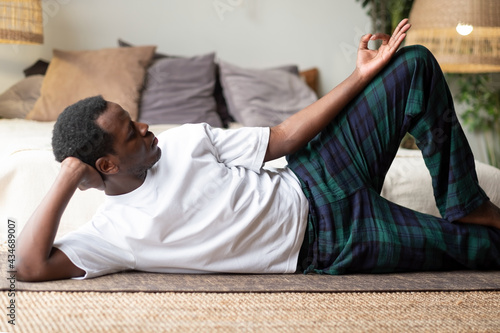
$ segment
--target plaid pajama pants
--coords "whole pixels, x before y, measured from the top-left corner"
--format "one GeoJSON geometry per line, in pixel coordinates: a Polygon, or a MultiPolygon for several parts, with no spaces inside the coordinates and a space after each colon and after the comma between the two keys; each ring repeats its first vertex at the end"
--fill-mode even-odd
{"type": "Polygon", "coordinates": [[[310,205],[308,225],[298,264],[298,271],[334,274],[342,274],[359,272],[374,273],[426,270],[444,270],[465,268],[478,269],[500,268],[500,230],[482,226],[452,222],[468,214],[488,199],[478,183],[473,155],[457,119],[449,89],[437,62],[427,49],[419,45],[400,49],[387,67],[319,134],[304,148],[287,157],[289,166],[298,177],[310,205]],[[431,175],[436,203],[443,218],[423,214],[395,204],[379,196],[385,176],[406,132],[411,133],[416,139],[431,175]]]}

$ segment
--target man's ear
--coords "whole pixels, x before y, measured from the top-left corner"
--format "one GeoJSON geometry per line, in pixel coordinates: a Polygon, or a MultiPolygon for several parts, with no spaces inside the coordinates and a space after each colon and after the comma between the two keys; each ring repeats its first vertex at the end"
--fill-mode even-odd
{"type": "Polygon", "coordinates": [[[112,156],[106,155],[108,156],[101,157],[96,161],[95,166],[97,170],[101,173],[105,175],[116,174],[119,170],[118,164],[112,156]]]}

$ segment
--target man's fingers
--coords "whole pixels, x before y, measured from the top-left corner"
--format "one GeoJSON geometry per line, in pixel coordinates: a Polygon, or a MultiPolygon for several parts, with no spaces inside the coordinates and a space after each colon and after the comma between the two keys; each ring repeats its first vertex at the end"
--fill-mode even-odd
{"type": "Polygon", "coordinates": [[[406,18],[401,21],[395,29],[392,35],[384,34],[385,33],[367,34],[361,37],[359,48],[362,49],[368,49],[368,42],[371,40],[382,40],[382,45],[386,45],[390,47],[390,49],[396,49],[399,47],[406,36],[406,32],[410,29],[411,25],[408,22],[410,21],[406,18]]]}
{"type": "Polygon", "coordinates": [[[394,30],[393,35],[394,36],[405,32],[409,29],[411,25],[408,22],[408,18],[407,20],[406,18],[402,20],[394,30]]]}
{"type": "Polygon", "coordinates": [[[377,33],[373,35],[372,35],[370,39],[373,40],[381,40],[385,43],[389,41],[391,37],[387,34],[381,33],[377,33]]]}
{"type": "Polygon", "coordinates": [[[400,36],[404,34],[410,29],[411,25],[411,24],[408,23],[408,19],[403,19],[398,25],[394,31],[392,35],[392,36],[395,40],[399,40],[400,36]]]}
{"type": "Polygon", "coordinates": [[[403,19],[398,25],[394,31],[388,42],[388,45],[392,48],[393,48],[397,49],[400,45],[406,36],[406,32],[410,29],[411,25],[408,23],[408,19],[403,19]]]}
{"type": "Polygon", "coordinates": [[[403,32],[407,30],[408,30],[411,25],[410,23],[409,25],[409,20],[410,19],[406,18],[402,20],[398,25],[403,32]]]}
{"type": "Polygon", "coordinates": [[[360,49],[367,49],[368,47],[368,43],[371,38],[372,38],[372,34],[365,34],[367,35],[363,35],[361,38],[359,46],[360,49]]]}
{"type": "Polygon", "coordinates": [[[384,43],[392,41],[399,41],[402,35],[404,39],[404,37],[406,32],[410,29],[411,25],[408,23],[408,19],[403,19],[398,25],[391,36],[387,34],[382,33],[378,33],[371,35],[369,34],[362,37],[364,38],[370,35],[370,40],[382,40],[384,43]]]}
{"type": "Polygon", "coordinates": [[[408,21],[408,19],[406,18],[402,20],[401,20],[396,28],[395,27],[394,33],[396,33],[404,27],[408,21]]]}

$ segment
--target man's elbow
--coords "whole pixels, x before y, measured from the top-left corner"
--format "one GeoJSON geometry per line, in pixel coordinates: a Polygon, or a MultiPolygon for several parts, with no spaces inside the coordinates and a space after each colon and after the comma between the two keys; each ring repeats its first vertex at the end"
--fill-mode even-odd
{"type": "Polygon", "coordinates": [[[81,277],[85,275],[85,271],[76,266],[60,251],[54,248],[49,258],[45,259],[30,253],[27,254],[21,253],[17,256],[15,269],[16,271],[16,277],[19,281],[30,282],[37,282],[67,279],[74,277],[81,277]]]}
{"type": "Polygon", "coordinates": [[[23,282],[34,282],[36,279],[35,274],[31,274],[30,270],[25,267],[25,266],[18,264],[16,264],[16,268],[15,272],[16,280],[23,282]]]}
{"type": "Polygon", "coordinates": [[[43,269],[37,265],[30,264],[26,262],[23,258],[18,258],[20,259],[16,260],[15,269],[16,280],[23,282],[38,282],[47,280],[43,278],[43,269]]]}

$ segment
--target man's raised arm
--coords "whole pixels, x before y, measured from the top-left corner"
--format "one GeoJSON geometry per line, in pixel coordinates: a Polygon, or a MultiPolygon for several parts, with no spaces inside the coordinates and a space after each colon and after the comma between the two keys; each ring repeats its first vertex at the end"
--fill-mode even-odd
{"type": "Polygon", "coordinates": [[[23,229],[17,241],[16,256],[16,277],[23,281],[39,281],[59,279],[83,276],[85,272],[73,264],[63,252],[53,247],[54,241],[62,214],[77,188],[83,189],[94,188],[102,189],[104,185],[101,177],[95,169],[75,158],[69,156],[61,164],[61,169],[54,183],[23,229]]]}
{"type": "Polygon", "coordinates": [[[349,77],[323,97],[314,103],[290,117],[278,125],[271,128],[270,137],[265,159],[267,161],[292,153],[302,147],[313,138],[329,123],[334,119],[337,115],[375,76],[390,60],[397,50],[406,36],[406,32],[410,27],[407,19],[401,21],[391,37],[385,34],[366,35],[362,37],[359,46],[355,71],[349,77]],[[368,41],[382,39],[382,44],[377,51],[368,49],[368,41]]]}

